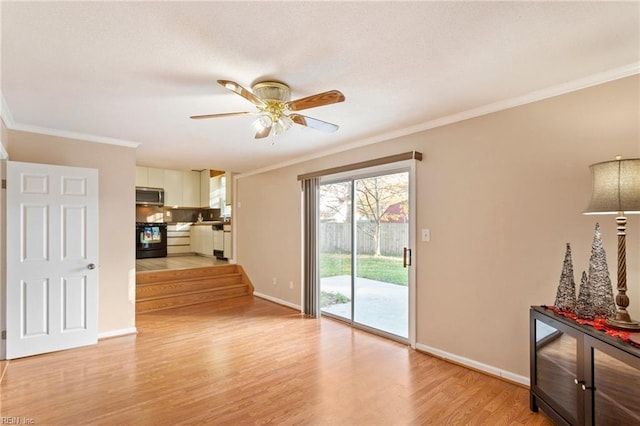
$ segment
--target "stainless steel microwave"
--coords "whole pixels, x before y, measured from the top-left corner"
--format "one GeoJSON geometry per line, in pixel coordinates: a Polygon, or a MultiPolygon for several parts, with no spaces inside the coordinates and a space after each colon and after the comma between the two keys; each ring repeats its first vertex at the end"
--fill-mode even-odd
{"type": "Polygon", "coordinates": [[[160,188],[136,187],[136,205],[145,205],[164,206],[164,189],[160,188]]]}

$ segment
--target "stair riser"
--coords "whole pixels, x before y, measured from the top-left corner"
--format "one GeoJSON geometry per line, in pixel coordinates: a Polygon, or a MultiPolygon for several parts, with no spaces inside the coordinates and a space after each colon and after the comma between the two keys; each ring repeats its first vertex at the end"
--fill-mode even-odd
{"type": "Polygon", "coordinates": [[[247,286],[228,289],[185,295],[180,295],[145,301],[140,301],[136,303],[136,309],[137,313],[142,313],[190,305],[228,299],[238,297],[248,296],[251,294],[247,286]]]}
{"type": "Polygon", "coordinates": [[[138,285],[136,289],[136,298],[140,299],[159,296],[174,295],[201,290],[212,289],[234,285],[238,285],[242,284],[242,275],[229,276],[217,278],[213,277],[204,278],[200,280],[183,282],[175,282],[156,284],[138,285]]]}
{"type": "Polygon", "coordinates": [[[146,284],[188,280],[202,278],[209,278],[222,275],[241,273],[240,269],[235,265],[228,265],[226,266],[206,267],[189,269],[161,271],[143,272],[136,274],[136,281],[137,285],[146,284]]]}

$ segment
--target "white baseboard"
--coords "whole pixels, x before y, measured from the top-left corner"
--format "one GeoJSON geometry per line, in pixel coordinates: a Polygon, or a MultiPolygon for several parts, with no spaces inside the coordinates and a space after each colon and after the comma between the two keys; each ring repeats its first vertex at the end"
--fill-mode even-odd
{"type": "Polygon", "coordinates": [[[448,360],[467,367],[516,383],[529,387],[530,385],[530,379],[526,377],[485,364],[438,349],[417,342],[416,349],[443,359],[448,360]]]}
{"type": "Polygon", "coordinates": [[[128,335],[137,334],[137,328],[135,327],[130,327],[130,328],[115,330],[105,332],[101,333],[98,334],[98,340],[128,335]]]}
{"type": "Polygon", "coordinates": [[[254,291],[253,295],[260,298],[276,303],[282,305],[295,309],[301,312],[302,310],[300,305],[297,305],[293,303],[280,299],[254,291]]]}

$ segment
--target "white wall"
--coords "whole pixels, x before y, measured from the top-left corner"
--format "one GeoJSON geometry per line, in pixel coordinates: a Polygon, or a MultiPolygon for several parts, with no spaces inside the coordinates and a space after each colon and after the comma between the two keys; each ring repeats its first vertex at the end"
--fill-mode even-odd
{"type": "MultiPolygon", "coordinates": [[[[600,221],[613,284],[616,280],[616,238],[614,217],[582,216],[590,195],[591,178],[588,165],[620,156],[628,158],[640,157],[640,76],[634,76],[587,89],[435,129],[268,172],[242,177],[237,181],[237,199],[242,205],[233,211],[237,227],[238,263],[244,267],[258,292],[290,304],[300,304],[301,242],[300,186],[296,175],[412,150],[423,152],[424,160],[417,165],[417,229],[430,228],[432,241],[415,247],[417,283],[417,338],[420,347],[453,355],[524,379],[528,378],[528,309],[530,305],[553,304],[567,242],[571,242],[577,283],[588,264],[595,221],[600,221]]],[[[629,292],[633,301],[630,311],[635,318],[640,318],[640,219],[631,216],[627,244],[629,292]]]]}

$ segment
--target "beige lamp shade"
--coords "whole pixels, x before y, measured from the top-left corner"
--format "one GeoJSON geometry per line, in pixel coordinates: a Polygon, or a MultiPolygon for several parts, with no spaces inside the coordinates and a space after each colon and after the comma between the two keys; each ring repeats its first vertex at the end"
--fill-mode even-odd
{"type": "Polygon", "coordinates": [[[584,214],[617,214],[621,212],[628,214],[640,214],[640,159],[616,159],[616,160],[594,164],[590,166],[592,174],[592,196],[590,202],[584,214]]]}

